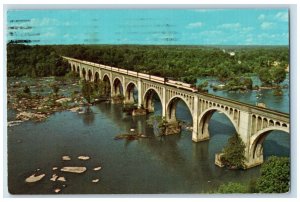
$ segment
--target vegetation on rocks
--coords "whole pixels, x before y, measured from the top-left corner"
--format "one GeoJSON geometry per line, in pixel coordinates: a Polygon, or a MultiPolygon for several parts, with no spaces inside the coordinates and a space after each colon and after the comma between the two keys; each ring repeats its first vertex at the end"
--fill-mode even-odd
{"type": "Polygon", "coordinates": [[[233,136],[228,139],[228,143],[225,146],[222,153],[221,160],[224,165],[230,168],[234,168],[236,169],[240,168],[244,168],[245,157],[244,155],[245,149],[245,145],[241,138],[239,134],[235,133],[233,136]]]}

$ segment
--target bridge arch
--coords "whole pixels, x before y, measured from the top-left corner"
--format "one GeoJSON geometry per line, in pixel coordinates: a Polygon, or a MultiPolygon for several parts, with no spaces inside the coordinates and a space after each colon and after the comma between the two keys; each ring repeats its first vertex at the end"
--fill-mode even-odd
{"type": "Polygon", "coordinates": [[[154,87],[150,87],[144,92],[143,99],[143,106],[147,111],[148,112],[154,112],[155,108],[154,110],[154,104],[153,99],[156,94],[159,99],[161,104],[162,108],[163,106],[161,95],[160,95],[158,90],[154,87]]]}
{"type": "Polygon", "coordinates": [[[137,84],[134,82],[131,81],[126,85],[125,90],[125,103],[126,103],[130,104],[135,103],[134,94],[135,88],[137,91],[137,84]]]}
{"type": "Polygon", "coordinates": [[[273,131],[281,131],[286,133],[289,134],[289,128],[284,126],[280,126],[276,125],[278,126],[271,126],[263,129],[251,136],[250,141],[250,158],[255,159],[260,159],[257,161],[263,161],[263,143],[267,136],[273,131]]]}
{"type": "Polygon", "coordinates": [[[174,95],[176,96],[171,97],[167,103],[166,106],[166,119],[169,121],[176,121],[176,107],[178,103],[180,100],[183,101],[189,110],[190,113],[193,119],[193,111],[190,106],[187,100],[183,96],[179,95],[174,95]]]}
{"type": "Polygon", "coordinates": [[[77,71],[76,71],[79,75],[80,71],[80,68],[81,67],[77,66],[77,71]]]}
{"type": "Polygon", "coordinates": [[[123,87],[122,81],[119,77],[115,77],[113,80],[113,95],[123,95],[124,90],[123,87]]]}
{"type": "Polygon", "coordinates": [[[93,75],[92,71],[90,70],[92,69],[88,69],[88,81],[92,81],[93,75]]]}
{"type": "Polygon", "coordinates": [[[71,65],[72,69],[73,72],[76,72],[75,64],[71,65]]]}
{"type": "Polygon", "coordinates": [[[108,74],[104,74],[103,77],[102,82],[103,80],[104,89],[104,93],[106,96],[110,96],[111,94],[111,84],[112,86],[110,78],[108,74]]]}
{"type": "Polygon", "coordinates": [[[83,79],[86,80],[86,72],[85,68],[81,68],[83,69],[81,70],[83,79]]]}
{"type": "Polygon", "coordinates": [[[98,71],[96,71],[94,75],[94,82],[97,83],[100,81],[100,76],[98,71]]]}
{"type": "Polygon", "coordinates": [[[210,107],[202,112],[199,117],[198,120],[198,132],[202,138],[206,139],[210,138],[208,137],[210,136],[208,126],[209,128],[209,122],[211,118],[215,112],[220,112],[224,114],[230,121],[233,125],[235,129],[236,132],[239,132],[237,123],[233,118],[227,111],[228,111],[228,106],[226,111],[226,107],[217,107],[212,105],[212,107],[210,107]]]}

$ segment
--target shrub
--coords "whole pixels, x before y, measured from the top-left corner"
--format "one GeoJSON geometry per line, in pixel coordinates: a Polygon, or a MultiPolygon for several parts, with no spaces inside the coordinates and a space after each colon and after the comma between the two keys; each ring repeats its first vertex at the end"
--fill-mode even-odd
{"type": "Polygon", "coordinates": [[[278,157],[272,156],[263,164],[260,171],[261,175],[258,179],[257,182],[257,188],[259,192],[264,193],[284,193],[289,191],[290,185],[290,163],[289,158],[285,157],[278,157]]]}
{"type": "Polygon", "coordinates": [[[229,182],[230,183],[220,185],[220,186],[216,192],[219,193],[247,193],[247,191],[248,191],[246,186],[239,183],[229,182]]]}
{"type": "Polygon", "coordinates": [[[30,94],[30,92],[31,92],[29,87],[27,86],[29,85],[25,85],[23,89],[23,93],[30,94]]]}
{"type": "Polygon", "coordinates": [[[227,144],[224,148],[223,150],[223,154],[221,159],[222,163],[228,167],[233,168],[244,168],[245,164],[244,166],[245,157],[244,155],[245,149],[245,145],[243,141],[240,137],[240,135],[236,133],[231,137],[228,139],[228,143],[227,144]]]}

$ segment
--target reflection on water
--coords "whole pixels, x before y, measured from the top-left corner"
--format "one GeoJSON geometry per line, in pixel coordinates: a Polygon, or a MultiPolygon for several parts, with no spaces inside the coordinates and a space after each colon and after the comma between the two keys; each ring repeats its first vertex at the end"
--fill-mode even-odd
{"type": "MultiPolygon", "coordinates": [[[[92,158],[84,163],[89,171],[81,175],[63,174],[67,178],[66,187],[61,193],[105,193],[109,194],[120,193],[204,193],[214,189],[221,184],[229,181],[246,182],[259,175],[259,167],[244,171],[229,171],[214,165],[214,154],[221,151],[230,136],[236,131],[226,116],[216,112],[210,121],[209,130],[211,135],[209,141],[197,143],[192,142],[190,131],[184,130],[178,135],[163,137],[159,137],[154,134],[152,128],[147,125],[146,121],[149,116],[131,117],[122,112],[122,105],[112,105],[108,103],[102,103],[91,107],[91,112],[82,114],[67,112],[61,112],[49,117],[46,121],[41,123],[25,122],[18,126],[8,128],[8,183],[10,192],[15,193],[34,194],[48,194],[53,193],[54,184],[49,179],[53,173],[52,166],[83,165],[76,157],[80,155],[87,155],[92,158]],[[37,168],[41,169],[47,176],[42,181],[32,185],[25,184],[23,180],[37,168]],[[122,133],[128,133],[132,128],[148,137],[139,139],[134,141],[114,140],[115,136],[122,133]],[[71,162],[63,162],[60,157],[64,155],[71,155],[71,162]],[[104,168],[97,172],[92,172],[91,169],[99,164],[104,168]],[[100,183],[90,183],[93,178],[100,178],[100,183]]],[[[281,132],[272,132],[266,139],[264,143],[264,157],[272,155],[289,156],[289,136],[281,132]]],[[[179,102],[177,106],[177,118],[188,123],[192,123],[192,116],[183,102],[179,102]]],[[[288,102],[285,98],[277,103],[274,100],[273,107],[279,108],[288,102]]],[[[156,114],[161,114],[161,104],[157,99],[154,104],[156,114]]],[[[7,119],[11,120],[14,115],[14,111],[9,111],[7,119]]],[[[240,96],[252,100],[252,95],[242,95],[240,96]]]]}

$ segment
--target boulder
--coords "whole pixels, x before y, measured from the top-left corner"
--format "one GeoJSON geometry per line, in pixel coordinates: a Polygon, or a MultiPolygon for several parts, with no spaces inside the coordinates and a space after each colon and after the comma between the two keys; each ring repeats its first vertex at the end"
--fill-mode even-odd
{"type": "Polygon", "coordinates": [[[56,101],[56,102],[61,103],[61,104],[65,102],[69,102],[73,99],[69,98],[61,98],[57,100],[56,101]]]}
{"type": "Polygon", "coordinates": [[[16,120],[18,121],[10,121],[6,124],[8,124],[8,127],[10,127],[18,125],[24,121],[16,120]]]}
{"type": "Polygon", "coordinates": [[[67,161],[71,160],[70,156],[62,156],[62,160],[67,161]]]}
{"type": "Polygon", "coordinates": [[[50,180],[55,182],[57,180],[58,176],[55,174],[53,174],[51,178],[50,179],[50,180]]]}
{"type": "Polygon", "coordinates": [[[83,111],[83,108],[81,107],[74,107],[70,109],[68,109],[72,112],[79,112],[83,111]]]}
{"type": "Polygon", "coordinates": [[[99,179],[93,179],[92,182],[95,183],[99,182],[99,179]]]}
{"type": "Polygon", "coordinates": [[[31,112],[27,112],[23,111],[23,112],[18,113],[16,117],[17,121],[18,120],[26,121],[31,119],[42,120],[46,118],[47,118],[47,116],[42,114],[36,114],[31,112]]]}
{"type": "Polygon", "coordinates": [[[101,169],[103,167],[100,166],[98,167],[93,168],[94,171],[97,171],[101,169]]]}
{"type": "Polygon", "coordinates": [[[88,156],[78,156],[78,159],[81,160],[89,160],[91,158],[88,156]]]}
{"type": "Polygon", "coordinates": [[[45,177],[45,174],[38,175],[34,174],[30,176],[25,179],[25,182],[30,183],[36,182],[39,181],[45,177]]]}
{"type": "Polygon", "coordinates": [[[65,182],[66,180],[66,178],[64,177],[59,177],[58,176],[57,181],[65,182]]]}
{"type": "Polygon", "coordinates": [[[60,169],[62,172],[79,173],[82,173],[86,171],[87,170],[86,167],[64,167],[60,169]]]}

